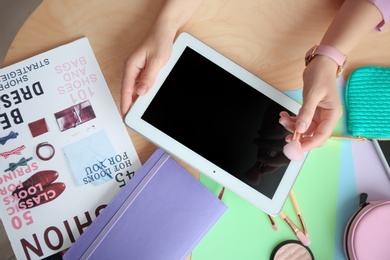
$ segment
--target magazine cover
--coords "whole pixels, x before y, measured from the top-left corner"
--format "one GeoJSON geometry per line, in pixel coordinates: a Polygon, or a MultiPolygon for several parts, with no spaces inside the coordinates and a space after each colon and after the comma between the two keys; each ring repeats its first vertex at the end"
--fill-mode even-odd
{"type": "Polygon", "coordinates": [[[141,164],[87,38],[83,38],[4,68],[0,70],[0,216],[17,259],[42,259],[69,247],[91,223],[125,184],[130,180],[141,164]]]}

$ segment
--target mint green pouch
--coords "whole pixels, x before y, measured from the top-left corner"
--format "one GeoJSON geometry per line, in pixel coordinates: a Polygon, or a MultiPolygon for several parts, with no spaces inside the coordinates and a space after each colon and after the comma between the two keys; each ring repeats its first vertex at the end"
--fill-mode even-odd
{"type": "Polygon", "coordinates": [[[347,127],[352,136],[358,137],[362,137],[370,139],[390,139],[390,68],[374,66],[367,66],[365,67],[361,67],[353,71],[347,80],[345,92],[345,102],[347,110],[347,127]]]}

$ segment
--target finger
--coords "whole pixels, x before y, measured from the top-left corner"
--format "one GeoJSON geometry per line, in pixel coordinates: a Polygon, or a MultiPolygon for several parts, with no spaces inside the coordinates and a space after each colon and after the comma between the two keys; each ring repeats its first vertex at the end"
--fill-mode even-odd
{"type": "Polygon", "coordinates": [[[165,63],[158,59],[153,59],[147,64],[145,68],[141,73],[138,79],[138,82],[136,88],[136,93],[139,95],[144,95],[148,93],[151,88],[154,84],[156,78],[159,72],[165,63]]]}
{"type": "Polygon", "coordinates": [[[304,136],[312,136],[317,129],[318,127],[318,122],[317,124],[316,120],[313,119],[313,120],[310,124],[308,128],[303,135],[304,136]]]}
{"type": "Polygon", "coordinates": [[[281,112],[280,115],[279,122],[284,128],[290,132],[294,132],[295,129],[296,119],[295,117],[292,117],[287,114],[287,116],[281,112]]]}
{"type": "Polygon", "coordinates": [[[302,149],[304,152],[309,151],[315,148],[317,148],[323,146],[328,139],[328,136],[321,134],[317,134],[310,137],[306,137],[301,139],[301,143],[302,149]]]}
{"type": "Polygon", "coordinates": [[[300,109],[298,114],[296,118],[295,130],[300,133],[305,133],[308,129],[312,121],[318,105],[319,101],[315,98],[308,98],[306,102],[304,101],[302,106],[300,109]]]}
{"type": "Polygon", "coordinates": [[[282,111],[279,113],[280,117],[291,117],[289,113],[286,111],[282,111]]]}
{"type": "Polygon", "coordinates": [[[285,139],[285,140],[287,143],[292,141],[293,138],[293,134],[290,134],[286,136],[285,139]]]}
{"type": "Polygon", "coordinates": [[[121,111],[124,116],[127,113],[131,106],[134,100],[135,89],[136,85],[137,78],[140,73],[142,70],[142,66],[137,66],[129,60],[125,65],[124,72],[122,80],[121,99],[121,111]]]}
{"type": "Polygon", "coordinates": [[[334,127],[334,123],[330,122],[330,120],[325,120],[319,124],[316,130],[313,134],[312,136],[303,138],[301,140],[302,148],[304,151],[308,151],[314,148],[317,148],[323,146],[326,142],[329,139],[334,127]]]}

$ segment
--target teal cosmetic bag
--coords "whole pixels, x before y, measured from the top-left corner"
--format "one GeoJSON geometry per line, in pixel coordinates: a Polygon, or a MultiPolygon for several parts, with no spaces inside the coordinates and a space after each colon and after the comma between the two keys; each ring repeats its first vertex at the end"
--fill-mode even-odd
{"type": "Polygon", "coordinates": [[[358,68],[352,72],[347,81],[345,92],[345,102],[347,110],[347,124],[348,130],[352,136],[373,139],[390,139],[390,68],[375,66],[366,66],[358,68]]]}

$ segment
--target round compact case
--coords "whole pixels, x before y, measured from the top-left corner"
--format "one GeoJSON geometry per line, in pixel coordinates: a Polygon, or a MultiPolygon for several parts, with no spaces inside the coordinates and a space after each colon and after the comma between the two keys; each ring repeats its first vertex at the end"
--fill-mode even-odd
{"type": "Polygon", "coordinates": [[[390,247],[389,243],[390,239],[390,201],[379,201],[367,202],[368,195],[365,193],[360,194],[360,208],[350,219],[345,230],[344,237],[344,249],[347,259],[356,260],[363,260],[367,259],[372,260],[390,259],[390,247]]]}

